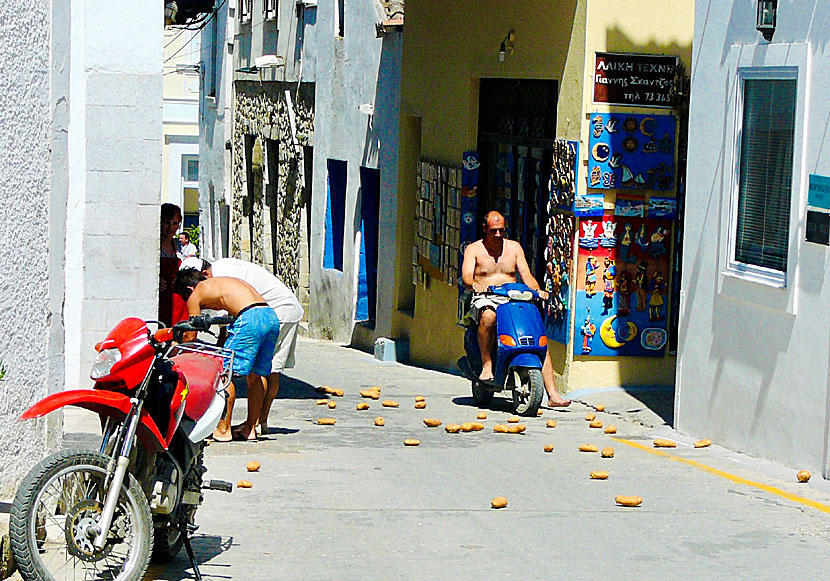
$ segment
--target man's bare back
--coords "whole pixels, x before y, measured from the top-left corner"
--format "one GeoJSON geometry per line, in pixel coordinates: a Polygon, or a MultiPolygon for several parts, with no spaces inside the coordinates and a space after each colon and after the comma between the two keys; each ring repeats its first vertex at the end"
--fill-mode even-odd
{"type": "Polygon", "coordinates": [[[248,283],[240,279],[229,277],[213,277],[201,281],[196,287],[187,302],[189,315],[198,315],[203,308],[226,311],[231,315],[235,316],[243,309],[252,304],[265,302],[261,295],[248,283]]]}

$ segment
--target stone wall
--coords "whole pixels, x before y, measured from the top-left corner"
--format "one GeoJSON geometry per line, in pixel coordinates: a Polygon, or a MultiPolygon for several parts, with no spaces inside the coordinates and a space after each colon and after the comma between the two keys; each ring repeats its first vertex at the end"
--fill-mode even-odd
{"type": "Polygon", "coordinates": [[[314,98],[314,84],[304,83],[297,87],[296,83],[236,81],[235,86],[235,99],[232,153],[232,194],[230,255],[263,264],[294,290],[298,290],[300,273],[301,215],[307,200],[306,184],[311,176],[305,176],[305,147],[313,146],[314,98]],[[291,127],[286,90],[294,107],[294,132],[291,127]],[[254,169],[260,163],[259,152],[261,152],[261,170],[254,169]],[[256,149],[257,159],[251,159],[256,149]]]}

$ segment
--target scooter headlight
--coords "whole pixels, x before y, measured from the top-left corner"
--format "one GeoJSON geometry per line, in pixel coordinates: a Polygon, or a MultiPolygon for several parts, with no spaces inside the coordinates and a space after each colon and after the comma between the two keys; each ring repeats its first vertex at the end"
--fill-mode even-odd
{"type": "Polygon", "coordinates": [[[103,378],[110,374],[113,366],[120,361],[121,357],[120,351],[117,348],[103,349],[99,352],[93,364],[90,374],[91,379],[98,380],[103,378]]]}

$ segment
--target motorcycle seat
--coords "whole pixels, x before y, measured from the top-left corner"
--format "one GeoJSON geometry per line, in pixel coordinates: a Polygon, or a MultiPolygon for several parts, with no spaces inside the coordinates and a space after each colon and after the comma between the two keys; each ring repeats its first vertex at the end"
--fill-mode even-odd
{"type": "Polygon", "coordinates": [[[189,352],[182,352],[171,359],[182,372],[186,378],[189,389],[185,402],[185,413],[189,418],[197,420],[205,413],[216,395],[217,380],[223,369],[223,362],[222,358],[209,355],[189,352]]]}

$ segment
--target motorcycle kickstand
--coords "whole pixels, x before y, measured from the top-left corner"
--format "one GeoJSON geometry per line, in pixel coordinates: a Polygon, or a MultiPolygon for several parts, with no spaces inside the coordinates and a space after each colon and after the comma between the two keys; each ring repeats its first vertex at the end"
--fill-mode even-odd
{"type": "Polygon", "coordinates": [[[186,523],[183,523],[180,529],[182,536],[185,549],[195,576],[196,581],[202,581],[202,577],[192,549],[188,528],[186,523]]]}

